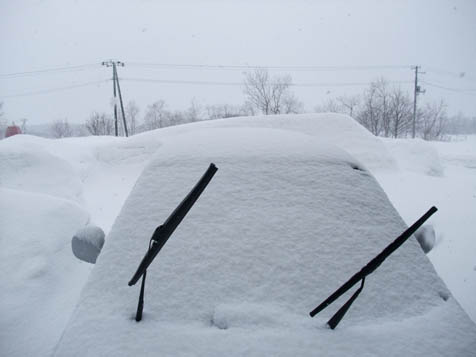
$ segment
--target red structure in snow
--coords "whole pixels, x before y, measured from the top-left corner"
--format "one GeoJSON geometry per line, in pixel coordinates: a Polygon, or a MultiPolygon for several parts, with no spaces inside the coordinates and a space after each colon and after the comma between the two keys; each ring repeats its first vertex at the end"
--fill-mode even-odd
{"type": "Polygon", "coordinates": [[[9,137],[14,135],[21,134],[21,130],[20,127],[17,126],[13,124],[13,125],[7,127],[5,133],[5,138],[9,137]]]}

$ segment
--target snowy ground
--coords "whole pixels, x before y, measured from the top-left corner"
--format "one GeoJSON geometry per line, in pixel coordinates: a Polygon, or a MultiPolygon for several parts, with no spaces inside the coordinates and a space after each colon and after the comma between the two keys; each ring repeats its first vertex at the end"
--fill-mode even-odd
{"type": "Polygon", "coordinates": [[[436,205],[440,211],[433,220],[438,242],[435,247],[428,255],[434,266],[453,294],[472,319],[476,322],[476,154],[476,136],[454,138],[453,142],[429,142],[406,140],[383,140],[386,146],[398,163],[399,169],[395,172],[373,172],[394,205],[409,225],[415,216],[431,204],[436,205]]]}
{"type": "MultiPolygon", "coordinates": [[[[104,137],[50,140],[27,136],[16,136],[0,142],[0,190],[1,269],[5,272],[0,279],[4,292],[0,308],[2,318],[0,332],[0,348],[4,354],[13,356],[34,355],[49,355],[60,337],[79,297],[79,293],[91,270],[91,266],[75,259],[71,252],[70,244],[73,233],[90,221],[109,232],[136,180],[152,156],[166,140],[189,131],[207,129],[208,133],[218,132],[216,128],[251,127],[278,129],[289,134],[284,137],[306,134],[321,144],[332,142],[355,157],[372,172],[404,219],[410,223],[434,204],[440,208],[433,221],[437,234],[437,246],[429,255],[437,271],[471,318],[476,321],[474,298],[476,294],[476,221],[476,136],[463,141],[447,143],[426,143],[418,141],[381,140],[372,136],[355,123],[342,116],[318,116],[304,115],[291,118],[287,117],[235,119],[200,123],[145,133],[129,139],[104,137]]],[[[300,351],[303,345],[296,338],[290,347],[281,346],[283,351],[300,351]]],[[[366,329],[352,332],[350,338],[363,338],[366,329]]],[[[279,341],[280,331],[274,331],[272,335],[259,337],[279,341]]],[[[222,316],[233,316],[233,307],[224,306],[222,316]]],[[[413,327],[417,331],[424,328],[424,319],[419,322],[417,317],[413,327]]],[[[390,323],[389,328],[397,331],[403,327],[390,323]]],[[[250,305],[249,316],[257,309],[250,305]]],[[[185,141],[181,149],[189,150],[185,141]]],[[[263,133],[258,140],[267,140],[263,133]]],[[[190,332],[197,339],[192,325],[190,332]]],[[[181,338],[177,327],[177,339],[181,338]]],[[[371,323],[367,328],[373,330],[371,323]]]]}

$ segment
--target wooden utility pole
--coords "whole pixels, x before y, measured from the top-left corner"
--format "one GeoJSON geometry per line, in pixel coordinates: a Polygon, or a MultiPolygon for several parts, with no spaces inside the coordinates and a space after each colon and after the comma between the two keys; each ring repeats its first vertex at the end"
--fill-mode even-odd
{"type": "MultiPolygon", "coordinates": [[[[122,97],[119,80],[116,66],[114,65],[113,67],[115,72],[116,82],[118,91],[121,110],[123,121],[125,136],[128,137],[128,130],[126,121],[125,117],[125,113],[123,103],[122,97]]],[[[119,65],[124,66],[124,63],[120,62],[118,62],[119,65]]]]}
{"type": "Polygon", "coordinates": [[[123,103],[122,98],[117,71],[117,66],[124,66],[124,62],[110,60],[102,62],[102,65],[113,68],[113,85],[114,105],[114,109],[115,131],[115,136],[118,136],[118,129],[117,110],[116,87],[117,85],[117,89],[119,96],[120,103],[123,122],[124,132],[126,137],[128,137],[128,132],[123,103]]]}
{"type": "Polygon", "coordinates": [[[415,72],[414,89],[414,94],[413,113],[412,134],[412,138],[415,138],[416,134],[416,126],[417,106],[417,96],[421,93],[425,93],[425,90],[422,90],[420,86],[418,84],[418,74],[424,74],[424,72],[419,72],[420,66],[415,66],[414,68],[415,72]]]}

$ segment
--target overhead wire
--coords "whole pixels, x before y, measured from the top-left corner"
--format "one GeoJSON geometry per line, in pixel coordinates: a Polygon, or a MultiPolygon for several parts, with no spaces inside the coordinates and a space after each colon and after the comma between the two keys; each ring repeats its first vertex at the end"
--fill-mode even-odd
{"type": "Polygon", "coordinates": [[[397,69],[408,69],[412,67],[409,65],[354,65],[332,66],[307,66],[303,65],[297,66],[260,65],[239,65],[207,64],[185,64],[163,63],[139,62],[129,62],[128,60],[127,64],[132,66],[153,67],[173,69],[204,70],[222,70],[224,71],[229,70],[236,71],[264,69],[273,70],[300,71],[363,71],[374,70],[397,69]]]}
{"type": "Polygon", "coordinates": [[[425,71],[436,74],[441,75],[452,77],[454,78],[476,82],[476,78],[470,75],[469,75],[465,72],[459,72],[459,73],[438,68],[430,66],[425,66],[425,71]]]}
{"type": "Polygon", "coordinates": [[[437,88],[449,91],[466,94],[476,94],[476,88],[472,89],[458,88],[454,88],[443,86],[439,84],[432,83],[424,80],[421,80],[421,83],[425,84],[428,86],[437,88]]]}
{"type": "Polygon", "coordinates": [[[68,86],[59,87],[28,92],[19,93],[10,95],[1,95],[0,93],[0,98],[10,98],[28,96],[58,92],[69,90],[77,88],[84,87],[101,84],[105,83],[110,81],[110,79],[104,79],[106,80],[95,81],[76,84],[75,84],[68,86]]]}
{"type": "MultiPolygon", "coordinates": [[[[366,65],[320,66],[289,66],[267,65],[233,65],[211,64],[183,64],[169,63],[135,62],[127,62],[128,65],[138,67],[153,68],[197,70],[228,70],[237,71],[264,69],[294,71],[356,71],[410,69],[411,65],[366,65]]],[[[0,79],[6,79],[55,73],[63,73],[88,70],[95,67],[101,68],[99,61],[98,63],[93,63],[69,66],[60,66],[28,71],[0,74],[0,79]]],[[[120,80],[139,82],[143,82],[165,84],[200,85],[233,86],[243,86],[242,82],[213,81],[142,78],[125,77],[120,80]]],[[[67,90],[102,83],[108,80],[89,82],[68,86],[21,93],[10,95],[0,95],[1,98],[8,98],[40,94],[48,93],[67,90]]],[[[370,85],[371,82],[310,82],[306,83],[291,83],[290,85],[294,87],[326,87],[359,86],[370,85]]],[[[464,93],[472,93],[476,91],[475,89],[471,89],[453,88],[426,81],[422,79],[421,82],[434,87],[450,91],[464,93]]],[[[471,79],[470,77],[466,78],[461,74],[436,68],[431,66],[425,66],[425,70],[437,74],[450,76],[460,78],[471,79]]],[[[389,83],[402,84],[412,83],[412,81],[388,81],[389,83]]]]}
{"type": "MultiPolygon", "coordinates": [[[[137,78],[123,77],[119,79],[124,81],[143,82],[155,83],[164,84],[179,84],[202,85],[207,85],[230,86],[244,86],[243,82],[234,82],[212,81],[203,81],[181,80],[154,79],[144,78],[137,78]]],[[[319,87],[342,86],[355,86],[370,85],[372,82],[324,82],[316,83],[310,82],[308,83],[290,83],[290,86],[297,87],[319,87]]],[[[397,83],[401,84],[408,83],[412,83],[412,81],[389,81],[389,83],[397,83]]]]}
{"type": "Polygon", "coordinates": [[[71,66],[52,67],[44,69],[28,71],[0,74],[0,79],[18,78],[19,77],[39,75],[53,73],[60,73],[80,71],[92,68],[97,66],[99,68],[99,63],[94,64],[87,64],[71,66]]]}

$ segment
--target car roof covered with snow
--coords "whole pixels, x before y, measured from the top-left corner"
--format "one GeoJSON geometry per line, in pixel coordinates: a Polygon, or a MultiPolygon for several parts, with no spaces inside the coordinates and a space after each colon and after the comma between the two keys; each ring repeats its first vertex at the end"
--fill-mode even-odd
{"type": "Polygon", "coordinates": [[[312,319],[308,313],[404,231],[406,226],[365,165],[365,157],[356,159],[345,151],[360,134],[351,130],[336,146],[292,129],[293,123],[275,128],[265,125],[254,125],[248,118],[239,125],[218,123],[192,126],[176,129],[173,135],[151,136],[148,140],[158,140],[159,149],[136,183],[107,238],[102,252],[81,295],[80,301],[55,351],[56,356],[131,356],[135,355],[194,356],[232,356],[399,355],[469,355],[476,350],[476,327],[452,297],[413,237],[391,256],[367,279],[365,288],[336,330],[326,328],[326,321],[342,305],[355,289],[312,319]],[[190,190],[211,162],[216,164],[218,172],[195,205],[148,269],[143,321],[134,321],[140,284],[130,288],[127,284],[145,253],[154,229],[164,221],[190,190]]]}

